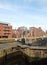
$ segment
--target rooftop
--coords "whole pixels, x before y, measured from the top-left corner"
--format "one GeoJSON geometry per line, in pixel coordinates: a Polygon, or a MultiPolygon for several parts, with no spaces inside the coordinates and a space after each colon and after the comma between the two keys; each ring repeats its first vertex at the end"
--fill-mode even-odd
{"type": "Polygon", "coordinates": [[[10,26],[10,23],[4,22],[0,22],[0,24],[9,24],[10,26]]]}

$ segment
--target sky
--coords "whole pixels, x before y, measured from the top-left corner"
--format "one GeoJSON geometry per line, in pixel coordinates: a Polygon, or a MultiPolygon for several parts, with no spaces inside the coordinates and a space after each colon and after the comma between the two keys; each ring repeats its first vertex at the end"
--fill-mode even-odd
{"type": "Polygon", "coordinates": [[[9,23],[14,27],[12,28],[17,28],[21,26],[24,26],[28,28],[33,26],[38,27],[42,27],[43,30],[46,30],[47,28],[47,0],[0,0],[0,22],[5,22],[9,23]]]}

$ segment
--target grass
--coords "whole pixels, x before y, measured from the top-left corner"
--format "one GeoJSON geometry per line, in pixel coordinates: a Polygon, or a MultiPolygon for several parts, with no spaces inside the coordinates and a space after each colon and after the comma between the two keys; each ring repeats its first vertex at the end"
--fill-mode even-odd
{"type": "Polygon", "coordinates": [[[0,40],[0,44],[3,43],[11,43],[16,41],[14,39],[10,39],[8,40],[0,40]]]}

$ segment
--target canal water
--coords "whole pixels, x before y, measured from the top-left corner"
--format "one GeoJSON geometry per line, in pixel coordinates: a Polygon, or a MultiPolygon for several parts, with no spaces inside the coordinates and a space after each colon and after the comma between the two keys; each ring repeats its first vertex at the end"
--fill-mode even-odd
{"type": "MultiPolygon", "coordinates": [[[[23,56],[20,55],[17,55],[16,57],[13,57],[13,59],[10,60],[11,61],[6,63],[5,65],[47,65],[47,58],[44,59],[42,59],[38,61],[29,62],[27,59],[24,58],[23,56]]],[[[3,65],[4,65],[4,64],[3,65]]]]}
{"type": "MultiPolygon", "coordinates": [[[[12,57],[8,59],[3,59],[2,63],[0,65],[47,65],[47,58],[42,59],[29,62],[29,59],[28,61],[27,56],[23,56],[21,53],[21,55],[17,55],[12,57]]],[[[32,59],[32,58],[31,57],[31,59],[32,59]]]]}

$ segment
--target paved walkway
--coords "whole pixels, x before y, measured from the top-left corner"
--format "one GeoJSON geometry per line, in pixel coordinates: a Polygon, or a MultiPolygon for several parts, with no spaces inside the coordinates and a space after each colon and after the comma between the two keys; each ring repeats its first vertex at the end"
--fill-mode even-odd
{"type": "Polygon", "coordinates": [[[17,47],[17,45],[23,48],[26,48],[27,47],[31,49],[47,49],[47,46],[33,46],[23,45],[17,42],[13,42],[15,43],[10,43],[0,44],[0,50],[1,50],[13,47],[17,47]]]}
{"type": "Polygon", "coordinates": [[[13,42],[15,43],[10,43],[0,44],[0,50],[9,48],[14,47],[18,46],[17,45],[17,42],[13,42]]]}

